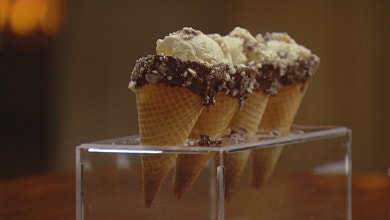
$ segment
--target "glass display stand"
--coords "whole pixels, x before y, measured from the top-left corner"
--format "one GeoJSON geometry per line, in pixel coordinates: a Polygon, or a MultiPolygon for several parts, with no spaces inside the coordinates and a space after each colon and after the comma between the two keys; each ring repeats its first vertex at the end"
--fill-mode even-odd
{"type": "Polygon", "coordinates": [[[267,220],[316,219],[351,220],[351,132],[348,128],[335,126],[302,126],[294,125],[290,134],[281,137],[277,132],[259,132],[255,138],[245,142],[218,147],[191,146],[191,140],[187,146],[140,146],[138,135],[83,144],[76,147],[76,216],[78,220],[97,219],[215,219],[262,219],[267,220]],[[202,171],[182,199],[178,199],[173,192],[172,186],[175,163],[166,177],[151,208],[145,208],[142,178],[142,166],[141,157],[145,154],[172,154],[176,155],[187,154],[199,155],[210,154],[209,158],[202,171]],[[250,151],[249,157],[229,200],[225,196],[227,172],[226,167],[230,156],[239,154],[250,151]],[[263,175],[255,166],[260,161],[254,157],[257,153],[263,156],[266,162],[271,156],[276,158],[274,165],[265,169],[270,172],[261,187],[255,187],[256,178],[263,175]]]}

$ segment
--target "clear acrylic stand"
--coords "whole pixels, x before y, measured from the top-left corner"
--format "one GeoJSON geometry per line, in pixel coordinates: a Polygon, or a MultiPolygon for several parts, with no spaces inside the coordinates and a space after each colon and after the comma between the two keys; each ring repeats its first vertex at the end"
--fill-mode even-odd
{"type": "Polygon", "coordinates": [[[293,126],[292,131],[289,135],[279,136],[273,133],[259,133],[253,141],[221,147],[175,146],[146,146],[140,145],[138,135],[83,144],[76,148],[76,216],[78,220],[95,219],[216,219],[260,219],[269,220],[302,219],[331,220],[344,219],[351,220],[351,130],[345,127],[329,126],[293,126]],[[151,208],[145,208],[142,183],[141,154],[210,154],[209,160],[198,177],[181,201],[175,197],[172,188],[172,180],[175,167],[174,165],[165,180],[151,208]],[[255,152],[272,154],[283,149],[271,174],[261,189],[253,186],[254,172],[254,159],[250,156],[229,202],[224,198],[225,176],[226,156],[250,151],[252,156],[255,152]]]}

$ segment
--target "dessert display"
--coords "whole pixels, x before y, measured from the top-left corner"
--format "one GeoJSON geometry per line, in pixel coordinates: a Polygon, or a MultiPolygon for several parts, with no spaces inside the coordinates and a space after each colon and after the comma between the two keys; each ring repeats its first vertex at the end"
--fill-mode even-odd
{"type": "MultiPolygon", "coordinates": [[[[269,33],[255,37],[244,28],[236,28],[224,37],[218,34],[206,34],[192,28],[184,28],[157,41],[156,54],[143,57],[137,60],[131,75],[129,87],[136,94],[139,128],[140,144],[145,145],[172,146],[186,146],[189,139],[196,140],[196,146],[211,146],[220,147],[255,140],[258,130],[280,131],[287,135],[311,77],[318,67],[319,58],[304,47],[299,45],[285,33],[269,33]]],[[[142,172],[145,207],[151,207],[169,171],[174,167],[173,184],[173,191],[177,198],[182,199],[195,181],[212,154],[142,154],[142,172]]],[[[225,199],[229,202],[240,179],[241,174],[250,157],[253,169],[253,185],[260,189],[272,172],[281,151],[282,145],[277,152],[264,152],[259,150],[224,153],[224,165],[225,199]]],[[[219,164],[219,156],[215,155],[216,164],[219,164]]]]}

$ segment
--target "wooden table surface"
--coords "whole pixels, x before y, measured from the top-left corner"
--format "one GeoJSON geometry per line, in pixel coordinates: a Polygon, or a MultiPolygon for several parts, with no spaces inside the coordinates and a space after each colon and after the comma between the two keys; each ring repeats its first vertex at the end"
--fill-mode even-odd
{"type": "MultiPolygon", "coordinates": [[[[27,219],[31,220],[40,219],[75,219],[75,172],[63,172],[61,173],[51,173],[25,177],[0,182],[0,219],[12,220],[15,219],[27,219]]],[[[352,179],[352,212],[353,220],[390,220],[390,176],[379,173],[354,173],[352,179]]],[[[338,187],[336,182],[334,187],[338,187]]]]}

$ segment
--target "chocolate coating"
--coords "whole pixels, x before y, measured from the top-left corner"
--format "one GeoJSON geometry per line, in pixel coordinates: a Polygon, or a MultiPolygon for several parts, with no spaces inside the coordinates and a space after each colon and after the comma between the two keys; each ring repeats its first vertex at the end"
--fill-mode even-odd
{"type": "Polygon", "coordinates": [[[215,65],[211,65],[204,63],[183,60],[177,57],[157,55],[148,55],[137,60],[131,75],[131,82],[136,90],[148,83],[162,83],[167,86],[176,87],[183,87],[187,88],[194,93],[200,96],[203,105],[207,106],[215,104],[215,92],[222,92],[230,96],[239,100],[242,105],[248,96],[255,91],[260,91],[265,93],[274,94],[276,93],[277,78],[280,74],[281,69],[276,63],[268,62],[263,64],[255,63],[251,63],[244,65],[233,66],[228,64],[222,63],[215,65]]]}
{"type": "Polygon", "coordinates": [[[282,85],[292,85],[298,83],[305,83],[312,78],[312,77],[317,70],[319,66],[320,60],[316,55],[312,55],[307,58],[296,61],[294,65],[289,65],[285,68],[284,69],[285,72],[279,78],[279,83],[282,85]]]}

